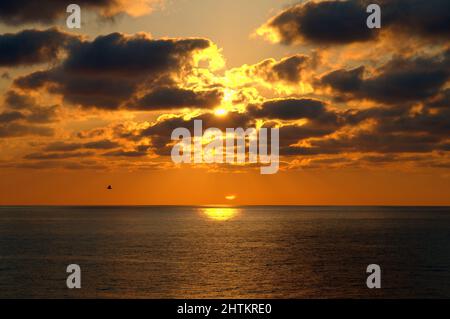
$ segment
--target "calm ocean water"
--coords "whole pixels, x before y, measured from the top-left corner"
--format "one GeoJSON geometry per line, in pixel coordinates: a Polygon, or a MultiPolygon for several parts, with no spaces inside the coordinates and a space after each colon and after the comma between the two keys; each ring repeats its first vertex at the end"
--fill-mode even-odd
{"type": "Polygon", "coordinates": [[[393,298],[450,297],[450,208],[330,207],[254,207],[230,208],[159,207],[0,207],[0,297],[7,298],[263,298],[393,298]],[[370,264],[380,264],[383,270],[381,291],[366,289],[366,267],[370,264]],[[82,272],[82,290],[68,290],[66,286],[66,266],[73,263],[80,264],[82,272]]]}

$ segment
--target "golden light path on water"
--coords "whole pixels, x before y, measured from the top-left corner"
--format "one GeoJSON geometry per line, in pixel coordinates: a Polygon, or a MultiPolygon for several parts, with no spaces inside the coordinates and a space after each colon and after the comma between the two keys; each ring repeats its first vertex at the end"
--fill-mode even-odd
{"type": "Polygon", "coordinates": [[[223,207],[219,207],[221,208],[202,208],[201,211],[208,219],[221,222],[230,220],[236,217],[239,213],[239,209],[233,208],[223,207]]]}

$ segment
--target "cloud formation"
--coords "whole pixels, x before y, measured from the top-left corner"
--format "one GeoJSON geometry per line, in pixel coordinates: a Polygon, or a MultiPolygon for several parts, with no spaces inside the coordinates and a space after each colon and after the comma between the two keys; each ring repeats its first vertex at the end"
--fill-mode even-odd
{"type": "Polygon", "coordinates": [[[0,113],[0,138],[21,137],[30,135],[45,136],[52,136],[54,132],[54,129],[48,125],[55,122],[58,120],[58,106],[40,106],[33,97],[29,96],[10,90],[5,95],[4,106],[5,110],[0,113]]]}
{"type": "Polygon", "coordinates": [[[366,0],[350,0],[342,1],[332,0],[330,1],[310,1],[288,8],[271,19],[256,32],[260,35],[265,36],[275,42],[283,43],[288,45],[305,42],[309,43],[330,45],[363,42],[376,39],[380,32],[391,30],[399,36],[408,36],[412,34],[419,37],[432,38],[443,38],[448,37],[450,28],[450,3],[445,0],[383,0],[377,1],[382,10],[382,30],[368,29],[366,23],[368,15],[366,11],[367,6],[373,2],[366,0]]]}
{"type": "Polygon", "coordinates": [[[366,23],[367,16],[365,8],[361,5],[361,1],[325,1],[319,2],[310,1],[287,9],[273,18],[258,30],[258,34],[269,36],[274,40],[288,45],[304,41],[322,44],[342,44],[372,40],[376,35],[376,31],[367,28],[366,23]]]}
{"type": "Polygon", "coordinates": [[[118,33],[114,33],[104,36],[100,36],[92,41],[84,41],[70,47],[67,53],[67,57],[60,65],[45,71],[38,71],[15,80],[16,86],[26,90],[37,90],[45,87],[52,93],[62,94],[64,101],[72,104],[103,109],[116,110],[123,106],[131,99],[136,100],[137,93],[142,96],[132,108],[152,108],[159,109],[165,106],[169,108],[178,107],[186,103],[200,102],[206,105],[218,97],[215,93],[196,93],[176,88],[167,89],[167,86],[176,87],[177,78],[190,72],[195,63],[194,56],[199,52],[212,47],[211,41],[204,39],[174,39],[154,40],[143,34],[129,36],[118,33]],[[179,99],[167,95],[167,93],[177,93],[179,99]],[[147,104],[154,101],[155,105],[147,104]]]}
{"type": "Polygon", "coordinates": [[[376,74],[370,77],[364,77],[365,67],[360,67],[350,70],[341,69],[330,72],[321,78],[321,83],[332,88],[343,97],[348,96],[352,98],[365,98],[387,103],[393,103],[411,101],[415,101],[435,96],[450,78],[450,52],[448,50],[438,56],[428,57],[417,57],[410,59],[399,57],[393,59],[386,64],[376,70],[376,74]]]}
{"type": "Polygon", "coordinates": [[[14,138],[13,143],[26,143],[19,138],[32,135],[46,137],[29,144],[33,149],[21,153],[16,167],[33,168],[65,168],[69,169],[143,166],[168,162],[173,143],[170,133],[181,126],[193,130],[195,120],[202,120],[204,128],[275,127],[280,128],[280,146],[284,169],[299,168],[378,166],[399,161],[432,167],[448,167],[450,117],[449,108],[450,52],[444,39],[448,34],[447,11],[435,9],[431,4],[439,4],[438,0],[424,1],[380,0],[383,10],[383,29],[379,31],[369,30],[366,25],[365,1],[330,1],[305,2],[285,10],[268,22],[260,31],[269,32],[273,40],[291,45],[302,43],[325,50],[312,50],[307,57],[303,46],[286,48],[288,55],[280,58],[266,58],[257,63],[247,64],[217,72],[223,61],[220,49],[207,38],[172,38],[154,39],[143,33],[128,35],[114,32],[91,39],[67,34],[56,29],[32,30],[0,35],[0,66],[11,68],[1,82],[10,82],[12,76],[17,76],[4,95],[0,119],[0,143],[9,144],[8,138],[14,138]],[[377,55],[366,42],[386,48],[384,40],[395,32],[402,36],[407,34],[407,23],[411,24],[408,47],[377,55]],[[30,73],[17,75],[12,68],[31,67],[30,73]],[[419,17],[413,8],[418,8],[427,14],[419,17]],[[356,47],[363,52],[350,51],[356,47]]]}
{"type": "Polygon", "coordinates": [[[250,106],[248,110],[250,114],[258,118],[279,119],[285,120],[308,119],[315,119],[326,114],[327,113],[326,108],[324,103],[318,100],[308,99],[277,99],[279,100],[265,101],[260,107],[256,106],[250,106]]]}
{"type": "Polygon", "coordinates": [[[247,75],[251,77],[254,76],[258,76],[267,81],[268,82],[274,82],[283,81],[291,83],[297,83],[301,80],[301,76],[302,70],[308,66],[308,63],[311,63],[310,58],[304,55],[294,55],[283,59],[279,61],[272,59],[267,59],[253,66],[253,70],[250,68],[247,75]]]}
{"type": "Polygon", "coordinates": [[[0,35],[0,67],[12,67],[22,65],[32,65],[42,63],[47,63],[56,60],[60,52],[70,44],[78,41],[79,37],[62,32],[55,28],[51,29],[41,31],[32,29],[21,31],[15,34],[9,33],[0,35]]]}
{"type": "Polygon", "coordinates": [[[0,122],[0,138],[22,137],[30,135],[43,136],[51,136],[54,134],[54,130],[52,128],[45,126],[38,126],[30,124],[24,124],[13,122],[12,123],[2,124],[0,122]]]}
{"type": "Polygon", "coordinates": [[[220,90],[201,90],[197,91],[175,87],[166,87],[162,86],[155,89],[133,102],[128,106],[130,109],[145,110],[171,110],[181,108],[211,108],[220,104],[223,94],[220,90]]]}
{"type": "Polygon", "coordinates": [[[99,140],[83,143],[76,143],[56,142],[50,143],[43,149],[48,152],[61,152],[74,151],[82,149],[97,150],[107,150],[116,148],[120,147],[120,144],[116,142],[104,139],[103,140],[99,140]]]}
{"type": "MultiPolygon", "coordinates": [[[[67,15],[66,8],[71,2],[47,0],[34,1],[32,0],[16,0],[12,1],[0,1],[0,21],[6,24],[15,25],[30,23],[34,23],[49,24],[67,15]]],[[[112,17],[123,12],[135,16],[146,14],[152,11],[153,8],[161,4],[162,0],[138,0],[134,1],[114,0],[79,0],[76,2],[82,9],[85,9],[98,12],[102,17],[112,17]]]]}

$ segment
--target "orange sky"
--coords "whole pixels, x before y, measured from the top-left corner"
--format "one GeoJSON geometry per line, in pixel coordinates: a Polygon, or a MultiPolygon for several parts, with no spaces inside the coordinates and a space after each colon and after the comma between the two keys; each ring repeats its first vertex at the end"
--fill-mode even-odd
{"type": "Polygon", "coordinates": [[[30,170],[26,171],[2,171],[0,187],[2,204],[25,205],[155,205],[448,205],[448,196],[450,188],[447,176],[438,171],[416,173],[379,170],[372,171],[362,170],[325,170],[285,172],[269,176],[262,176],[258,174],[244,173],[238,175],[226,173],[209,173],[196,170],[191,171],[187,170],[135,172],[49,171],[30,170]],[[236,196],[235,201],[228,201],[224,197],[231,194],[236,196]],[[113,184],[113,191],[105,190],[108,184],[113,184]]]}
{"type": "MultiPolygon", "coordinates": [[[[0,14],[0,41],[3,45],[0,61],[0,205],[450,205],[449,141],[450,52],[447,33],[428,33],[426,26],[411,35],[403,31],[401,15],[393,14],[393,21],[374,33],[353,28],[351,37],[339,24],[332,30],[322,30],[316,26],[309,31],[302,17],[314,13],[326,22],[329,14],[320,1],[294,6],[292,1],[260,0],[257,5],[251,1],[208,1],[204,0],[142,1],[139,6],[83,7],[83,27],[76,31],[65,28],[64,12],[43,20],[39,15],[22,17],[20,10],[6,18],[0,14]],[[280,128],[281,166],[278,175],[259,175],[259,166],[231,167],[227,165],[173,165],[170,156],[170,133],[181,125],[191,129],[193,119],[202,119],[207,127],[267,126],[280,128]],[[283,18],[287,11],[296,21],[283,18]],[[13,16],[21,23],[10,23],[13,16]],[[27,43],[29,48],[16,44],[27,43]]],[[[349,9],[338,6],[331,11],[337,14],[349,9]]]]}

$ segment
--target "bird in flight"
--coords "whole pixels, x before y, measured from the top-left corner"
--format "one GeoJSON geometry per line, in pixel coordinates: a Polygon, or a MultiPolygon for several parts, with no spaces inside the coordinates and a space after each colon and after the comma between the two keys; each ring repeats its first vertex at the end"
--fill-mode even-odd
{"type": "Polygon", "coordinates": [[[108,190],[112,190],[112,186],[110,184],[107,188],[108,190]]]}

